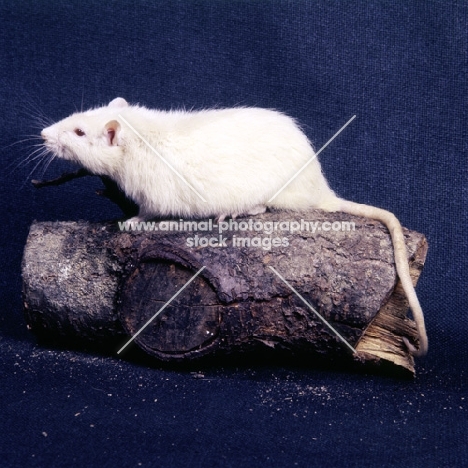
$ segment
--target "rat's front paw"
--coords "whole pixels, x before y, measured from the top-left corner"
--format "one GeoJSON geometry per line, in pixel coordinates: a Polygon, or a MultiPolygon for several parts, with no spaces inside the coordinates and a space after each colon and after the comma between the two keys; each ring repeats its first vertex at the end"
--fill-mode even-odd
{"type": "Polygon", "coordinates": [[[139,230],[141,224],[144,220],[143,218],[136,216],[135,216],[123,222],[119,222],[120,229],[126,231],[132,231],[139,230]]]}

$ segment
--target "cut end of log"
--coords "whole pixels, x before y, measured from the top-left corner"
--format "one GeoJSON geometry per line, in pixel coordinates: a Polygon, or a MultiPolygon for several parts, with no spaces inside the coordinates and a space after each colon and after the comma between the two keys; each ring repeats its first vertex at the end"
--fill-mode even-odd
{"type": "MultiPolygon", "coordinates": [[[[410,338],[411,342],[418,343],[418,335],[415,322],[407,317],[408,302],[401,284],[399,280],[388,302],[382,308],[364,332],[356,347],[357,354],[366,356],[367,360],[373,360],[376,365],[383,362],[391,363],[403,369],[407,370],[413,375],[415,374],[414,359],[407,349],[402,337],[410,338]]],[[[411,277],[414,286],[417,282],[424,264],[428,248],[427,240],[423,237],[409,263],[411,277]]]]}

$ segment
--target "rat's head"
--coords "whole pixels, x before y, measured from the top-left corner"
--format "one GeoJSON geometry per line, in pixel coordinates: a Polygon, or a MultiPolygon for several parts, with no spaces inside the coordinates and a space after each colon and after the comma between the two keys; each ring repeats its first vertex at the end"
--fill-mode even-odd
{"type": "Polygon", "coordinates": [[[41,133],[46,148],[57,157],[75,162],[97,175],[107,175],[112,176],[119,165],[123,154],[123,141],[121,137],[121,126],[117,119],[119,113],[121,109],[129,105],[123,98],[116,98],[107,106],[72,115],[44,129],[41,133]]]}

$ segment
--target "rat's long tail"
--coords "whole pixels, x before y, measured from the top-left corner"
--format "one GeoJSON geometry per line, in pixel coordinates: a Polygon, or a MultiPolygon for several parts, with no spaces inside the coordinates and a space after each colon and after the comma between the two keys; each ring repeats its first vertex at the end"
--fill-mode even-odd
{"type": "Polygon", "coordinates": [[[421,307],[411,280],[408,263],[406,246],[401,225],[397,218],[390,212],[382,209],[345,200],[338,199],[337,204],[331,211],[342,211],[354,215],[375,219],[385,224],[390,232],[394,248],[394,254],[397,273],[409,303],[419,336],[419,349],[417,349],[410,343],[406,337],[403,337],[403,341],[413,356],[422,356],[426,354],[428,349],[428,343],[423,312],[421,307]]]}

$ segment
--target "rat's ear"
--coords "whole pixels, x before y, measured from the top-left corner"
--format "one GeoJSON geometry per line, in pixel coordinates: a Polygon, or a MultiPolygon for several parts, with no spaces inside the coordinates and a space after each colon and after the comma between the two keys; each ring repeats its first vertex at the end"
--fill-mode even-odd
{"type": "Polygon", "coordinates": [[[128,107],[129,105],[125,99],[120,97],[117,97],[109,103],[108,107],[115,108],[119,108],[128,107]]]}
{"type": "Polygon", "coordinates": [[[121,126],[119,122],[115,120],[113,120],[108,122],[105,126],[105,131],[108,145],[111,146],[118,146],[118,138],[120,131],[121,126]]]}

